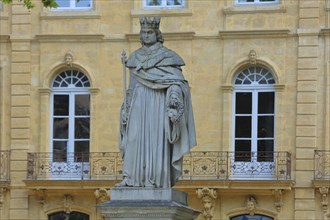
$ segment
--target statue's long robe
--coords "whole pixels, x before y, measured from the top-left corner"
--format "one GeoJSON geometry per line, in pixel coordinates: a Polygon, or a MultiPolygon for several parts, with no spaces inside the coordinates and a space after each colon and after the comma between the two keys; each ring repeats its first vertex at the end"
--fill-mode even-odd
{"type": "Polygon", "coordinates": [[[121,116],[120,148],[124,161],[123,174],[125,184],[129,186],[142,187],[168,188],[174,185],[180,176],[182,171],[182,157],[196,144],[195,129],[189,87],[182,74],[181,68],[184,64],[183,60],[174,52],[162,46],[162,43],[157,43],[150,47],[143,47],[132,53],[127,62],[127,66],[130,70],[130,97],[129,95],[127,122],[121,116]],[[177,122],[171,122],[168,113],[168,100],[172,92],[179,94],[180,100],[183,104],[184,110],[182,115],[177,122]]]}

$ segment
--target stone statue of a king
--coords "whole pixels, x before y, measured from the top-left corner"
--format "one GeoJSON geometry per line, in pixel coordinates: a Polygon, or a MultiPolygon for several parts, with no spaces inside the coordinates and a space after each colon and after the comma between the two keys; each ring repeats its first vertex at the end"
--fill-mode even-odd
{"type": "Polygon", "coordinates": [[[136,187],[169,188],[173,186],[181,175],[182,171],[182,161],[183,155],[189,152],[192,147],[196,145],[195,127],[190,94],[188,82],[184,78],[181,67],[185,64],[181,57],[176,53],[163,46],[164,41],[159,27],[160,21],[160,17],[150,18],[144,17],[140,19],[141,30],[140,35],[142,47],[132,53],[124,63],[129,70],[130,77],[129,86],[126,95],[126,104],[123,105],[120,116],[120,134],[119,147],[124,161],[123,170],[123,180],[115,186],[120,187],[136,187]]]}

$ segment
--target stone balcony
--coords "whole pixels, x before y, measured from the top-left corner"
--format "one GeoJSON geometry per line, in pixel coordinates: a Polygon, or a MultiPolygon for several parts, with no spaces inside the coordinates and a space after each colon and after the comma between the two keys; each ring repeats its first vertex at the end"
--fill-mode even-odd
{"type": "MultiPolygon", "coordinates": [[[[291,189],[293,182],[291,179],[291,154],[287,152],[238,152],[216,151],[195,151],[185,155],[183,162],[183,173],[181,178],[175,187],[184,189],[206,187],[225,189],[235,188],[236,189],[254,189],[258,190],[263,189],[291,189]]],[[[89,188],[111,187],[122,179],[122,171],[123,163],[119,152],[92,152],[87,154],[75,153],[58,154],[48,153],[28,153],[28,167],[26,185],[31,188],[60,188],[58,187],[73,188],[78,187],[89,188]]]]}

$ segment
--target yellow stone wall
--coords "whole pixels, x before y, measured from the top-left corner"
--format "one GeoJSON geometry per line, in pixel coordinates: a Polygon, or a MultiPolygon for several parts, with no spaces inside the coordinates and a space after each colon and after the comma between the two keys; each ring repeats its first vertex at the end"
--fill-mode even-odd
{"type": "Polygon", "coordinates": [[[322,186],[329,187],[329,183],[313,184],[314,150],[330,150],[329,124],[330,52],[330,1],[307,0],[279,0],[279,4],[246,6],[236,6],[233,0],[206,0],[200,1],[186,0],[186,7],[182,9],[143,10],[140,0],[114,1],[94,0],[94,9],[90,11],[55,11],[43,8],[37,0],[35,8],[29,11],[15,0],[12,5],[3,5],[0,14],[0,150],[11,150],[10,173],[10,184],[2,184],[0,218],[4,220],[34,219],[47,220],[47,214],[63,210],[63,195],[70,194],[73,198],[72,210],[86,212],[92,220],[101,219],[99,211],[95,208],[96,200],[93,194],[96,189],[113,185],[87,183],[83,181],[63,187],[54,183],[39,188],[43,183],[27,184],[27,152],[49,152],[49,118],[50,86],[53,77],[66,67],[64,56],[70,50],[74,55],[73,66],[82,69],[89,77],[92,89],[91,144],[91,152],[118,151],[118,118],[122,97],[122,69],[120,58],[123,48],[129,54],[140,47],[139,38],[139,16],[162,16],[161,27],[165,40],[165,46],[176,51],[185,60],[184,75],[190,84],[195,118],[198,145],[194,151],[232,151],[232,79],[237,71],[247,65],[249,50],[256,50],[258,62],[272,70],[276,78],[276,133],[275,151],[289,151],[292,155],[292,182],[284,184],[275,181],[265,185],[261,182],[239,182],[225,181],[213,182],[206,185],[201,181],[179,183],[177,187],[189,193],[189,203],[192,208],[203,210],[201,200],[196,197],[195,189],[205,187],[216,189],[218,195],[214,207],[214,220],[227,219],[236,214],[244,213],[246,196],[253,195],[257,198],[259,213],[271,216],[277,219],[327,219],[323,211],[321,201],[330,202],[327,193],[324,201],[319,191],[322,186]],[[274,192],[277,188],[282,190],[283,206],[277,211],[274,192]]]}

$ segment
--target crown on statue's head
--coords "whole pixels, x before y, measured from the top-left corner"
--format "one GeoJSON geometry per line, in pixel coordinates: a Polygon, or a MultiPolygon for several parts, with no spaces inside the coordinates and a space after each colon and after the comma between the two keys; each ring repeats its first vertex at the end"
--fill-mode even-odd
{"type": "Polygon", "coordinates": [[[155,29],[159,29],[160,19],[160,17],[140,17],[140,21],[141,29],[146,28],[155,29]]]}

